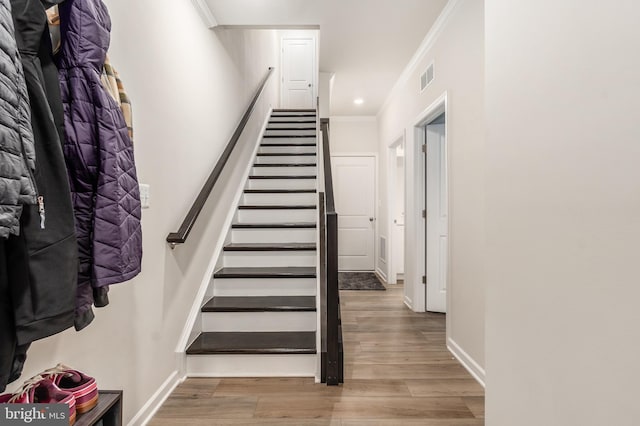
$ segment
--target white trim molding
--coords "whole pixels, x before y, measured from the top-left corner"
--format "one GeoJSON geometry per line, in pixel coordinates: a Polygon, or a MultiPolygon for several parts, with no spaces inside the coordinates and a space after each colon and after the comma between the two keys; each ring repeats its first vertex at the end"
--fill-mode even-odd
{"type": "MultiPolygon", "coordinates": [[[[447,140],[447,147],[451,142],[448,133],[448,125],[449,121],[448,112],[448,92],[445,91],[430,105],[415,118],[410,131],[407,130],[405,148],[405,175],[407,176],[405,190],[406,195],[405,206],[405,245],[407,252],[413,252],[414,254],[410,261],[405,262],[405,296],[409,293],[412,300],[412,309],[416,312],[426,312],[426,287],[421,278],[426,273],[425,237],[426,233],[425,222],[422,218],[422,211],[425,207],[425,176],[426,172],[422,147],[426,142],[423,127],[443,112],[447,114],[446,128],[447,140]]],[[[451,280],[447,281],[447,312],[451,312],[450,303],[451,280]]],[[[451,315],[447,315],[447,334],[450,328],[451,315]]],[[[449,173],[452,168],[448,167],[449,173]]]]}
{"type": "Polygon", "coordinates": [[[217,27],[218,23],[211,9],[208,5],[205,0],[192,0],[192,3],[198,12],[204,23],[209,29],[217,27]]]}
{"type": "Polygon", "coordinates": [[[454,356],[469,372],[478,382],[484,389],[485,386],[485,380],[486,374],[484,369],[451,338],[447,338],[447,348],[454,356]]]}
{"type": "Polygon", "coordinates": [[[127,426],[144,426],[151,420],[157,411],[171,394],[179,384],[183,382],[185,378],[178,373],[179,372],[174,370],[158,389],[129,422],[127,426]]]}
{"type": "Polygon", "coordinates": [[[461,0],[449,0],[427,34],[409,62],[405,67],[399,78],[391,90],[378,112],[378,116],[389,106],[392,100],[402,87],[416,70],[421,60],[423,60],[435,43],[446,27],[457,8],[462,2],[461,0]]]}

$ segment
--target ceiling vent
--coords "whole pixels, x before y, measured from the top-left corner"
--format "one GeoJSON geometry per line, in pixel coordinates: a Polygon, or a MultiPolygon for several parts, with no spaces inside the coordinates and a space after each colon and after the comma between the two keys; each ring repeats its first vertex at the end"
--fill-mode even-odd
{"type": "Polygon", "coordinates": [[[420,77],[420,92],[423,92],[433,80],[434,78],[434,63],[431,63],[428,67],[420,77]]]}

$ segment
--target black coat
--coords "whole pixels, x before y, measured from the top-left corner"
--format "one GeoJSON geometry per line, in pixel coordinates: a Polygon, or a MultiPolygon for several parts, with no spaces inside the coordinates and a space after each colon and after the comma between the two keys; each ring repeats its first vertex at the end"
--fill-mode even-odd
{"type": "MultiPolygon", "coordinates": [[[[63,127],[63,114],[57,70],[53,61],[45,9],[40,0],[11,0],[17,45],[21,55],[31,107],[36,156],[35,178],[40,196],[44,197],[45,217],[45,228],[41,228],[41,218],[37,206],[25,206],[21,219],[21,234],[17,237],[11,237],[5,243],[6,271],[0,271],[0,279],[8,279],[8,285],[0,285],[0,289],[4,287],[11,293],[16,343],[21,348],[34,341],[60,332],[74,325],[75,300],[77,287],[78,253],[69,185],[66,167],[62,151],[63,127]]],[[[0,341],[0,357],[6,357],[5,341],[0,341]]],[[[86,321],[90,321],[93,314],[89,311],[87,315],[86,321]]],[[[0,337],[8,334],[0,331],[0,337]]],[[[6,363],[1,358],[0,365],[6,363]]]]}

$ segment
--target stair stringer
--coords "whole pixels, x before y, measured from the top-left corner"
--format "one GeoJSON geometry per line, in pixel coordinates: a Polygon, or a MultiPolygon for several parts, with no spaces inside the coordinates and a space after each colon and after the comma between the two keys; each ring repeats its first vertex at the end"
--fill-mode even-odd
{"type": "MultiPolygon", "coordinates": [[[[201,310],[208,299],[213,293],[213,274],[223,254],[223,247],[227,244],[230,237],[230,231],[221,235],[217,242],[210,262],[205,272],[200,286],[188,315],[186,322],[175,350],[178,370],[183,378],[187,375],[186,350],[202,331],[202,314],[201,310]]],[[[238,206],[242,199],[247,180],[250,174],[262,140],[270,119],[272,112],[271,106],[267,111],[258,135],[254,142],[254,147],[233,198],[233,202],[228,207],[228,212],[222,229],[230,230],[237,211],[238,206]]]]}

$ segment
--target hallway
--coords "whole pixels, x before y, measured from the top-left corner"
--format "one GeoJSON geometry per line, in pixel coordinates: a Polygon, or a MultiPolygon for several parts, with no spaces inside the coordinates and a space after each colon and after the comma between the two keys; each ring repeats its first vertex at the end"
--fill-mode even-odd
{"type": "Polygon", "coordinates": [[[343,331],[345,350],[345,385],[338,387],[315,385],[312,378],[217,379],[199,378],[188,379],[176,389],[149,424],[153,426],[170,425],[248,425],[252,424],[291,425],[388,425],[479,426],[484,424],[484,390],[450,354],[445,347],[445,316],[438,314],[418,314],[412,312],[402,304],[402,286],[394,286],[385,291],[341,291],[343,331]]]}

